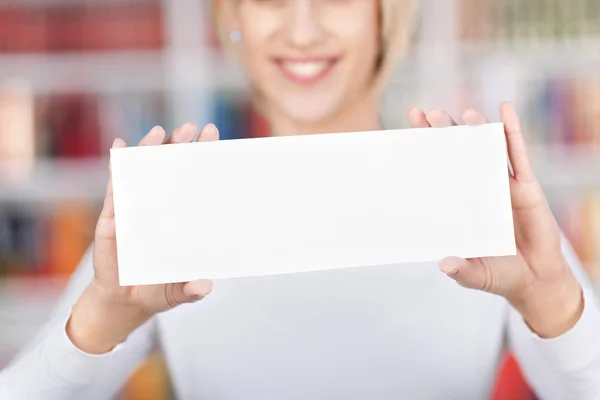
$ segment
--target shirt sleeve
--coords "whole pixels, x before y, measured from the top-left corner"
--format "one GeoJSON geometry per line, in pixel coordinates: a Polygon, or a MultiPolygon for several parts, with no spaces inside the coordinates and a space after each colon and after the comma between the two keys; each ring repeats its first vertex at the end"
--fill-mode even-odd
{"type": "Polygon", "coordinates": [[[542,339],[529,329],[518,312],[511,308],[508,323],[509,345],[517,358],[527,380],[540,398],[546,400],[600,400],[600,304],[588,279],[575,253],[567,240],[563,237],[563,252],[581,285],[584,293],[584,310],[579,320],[571,330],[557,338],[542,339]]]}
{"type": "Polygon", "coordinates": [[[156,331],[154,320],[150,321],[131,334],[127,340],[108,353],[100,355],[90,355],[76,348],[66,334],[66,324],[70,316],[71,308],[90,282],[94,275],[90,250],[84,257],[47,324],[36,337],[12,362],[6,369],[0,372],[0,399],[21,400],[42,399],[53,400],[88,399],[93,400],[110,399],[116,394],[132,372],[142,363],[156,346],[156,331]]]}

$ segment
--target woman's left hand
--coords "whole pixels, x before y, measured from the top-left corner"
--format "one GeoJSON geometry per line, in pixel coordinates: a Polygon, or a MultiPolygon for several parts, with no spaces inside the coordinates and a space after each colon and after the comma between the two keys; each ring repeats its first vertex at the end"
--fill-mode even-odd
{"type": "MultiPolygon", "coordinates": [[[[501,119],[504,124],[509,156],[514,174],[509,178],[517,251],[517,256],[464,259],[453,257],[440,261],[440,269],[463,286],[500,295],[506,298],[512,306],[520,312],[531,329],[543,337],[556,337],[570,330],[578,321],[583,310],[582,290],[565,259],[561,249],[561,234],[541,187],[532,170],[526,148],[519,119],[511,103],[503,103],[500,108],[501,119]]],[[[426,113],[414,106],[409,112],[408,117],[411,126],[415,128],[435,127],[440,128],[457,124],[450,115],[440,110],[432,110],[426,113]]],[[[477,125],[490,122],[480,113],[473,110],[466,110],[462,117],[466,125],[477,125]]]]}

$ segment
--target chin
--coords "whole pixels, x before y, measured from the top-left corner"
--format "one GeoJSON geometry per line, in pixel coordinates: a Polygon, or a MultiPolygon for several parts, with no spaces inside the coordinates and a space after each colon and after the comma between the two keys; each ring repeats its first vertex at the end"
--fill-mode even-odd
{"type": "Polygon", "coordinates": [[[295,122],[300,126],[309,126],[313,125],[317,126],[330,119],[334,116],[336,112],[339,108],[335,106],[337,102],[332,99],[315,101],[315,99],[303,99],[296,99],[293,101],[282,101],[278,103],[284,115],[286,115],[288,119],[295,122]]]}

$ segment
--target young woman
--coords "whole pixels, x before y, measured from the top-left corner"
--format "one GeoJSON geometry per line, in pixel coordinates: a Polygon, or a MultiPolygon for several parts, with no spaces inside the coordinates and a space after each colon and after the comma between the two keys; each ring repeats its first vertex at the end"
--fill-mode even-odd
{"type": "MultiPolygon", "coordinates": [[[[518,117],[510,103],[500,106],[515,177],[510,178],[518,256],[467,260],[449,258],[436,265],[427,264],[363,268],[215,282],[201,280],[190,283],[123,288],[118,286],[113,204],[109,182],[104,208],[98,222],[93,250],[85,257],[46,330],[0,377],[0,386],[10,400],[55,399],[109,399],[150,352],[159,346],[166,358],[179,399],[483,399],[489,397],[501,357],[507,346],[515,353],[530,384],[543,399],[600,399],[600,309],[571,247],[564,243],[528,160],[518,117]]],[[[248,71],[257,105],[277,135],[382,129],[378,115],[381,90],[408,39],[415,4],[407,0],[219,0],[217,16],[223,35],[248,71]]],[[[188,123],[168,136],[160,126],[151,130],[139,145],[150,146],[194,140],[198,128],[188,123]]],[[[443,127],[456,123],[443,111],[412,109],[407,114],[412,127],[443,127]]],[[[485,124],[485,116],[469,109],[462,117],[466,124],[485,124]]],[[[199,135],[200,141],[218,140],[217,128],[208,124],[199,135]]],[[[126,146],[122,140],[115,140],[114,147],[126,146]]]]}

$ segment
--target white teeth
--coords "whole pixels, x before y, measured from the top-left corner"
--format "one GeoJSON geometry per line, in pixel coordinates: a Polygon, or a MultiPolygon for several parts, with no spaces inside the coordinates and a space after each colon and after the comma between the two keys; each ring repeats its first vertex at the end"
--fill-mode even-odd
{"type": "Polygon", "coordinates": [[[300,77],[305,78],[311,78],[316,76],[323,72],[324,69],[328,67],[328,62],[324,61],[319,62],[284,62],[283,67],[287,69],[291,73],[300,77]]]}

